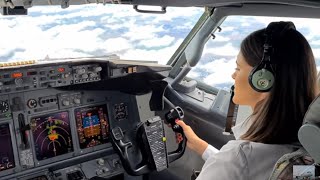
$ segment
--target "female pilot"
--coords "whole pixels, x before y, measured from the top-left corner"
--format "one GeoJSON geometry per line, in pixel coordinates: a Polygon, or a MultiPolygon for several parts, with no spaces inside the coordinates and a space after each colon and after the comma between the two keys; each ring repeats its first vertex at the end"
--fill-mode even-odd
{"type": "Polygon", "coordinates": [[[247,105],[252,108],[253,113],[247,120],[243,127],[235,126],[233,130],[237,140],[231,140],[219,150],[217,150],[206,142],[198,137],[191,128],[182,121],[176,121],[183,129],[188,141],[187,146],[201,156],[206,161],[197,180],[210,180],[214,179],[225,180],[258,180],[267,179],[270,177],[273,167],[281,156],[294,150],[293,146],[289,144],[298,142],[297,132],[302,123],[304,115],[307,110],[309,105],[315,97],[317,92],[316,80],[317,72],[314,57],[311,48],[304,36],[296,30],[293,22],[273,22],[268,25],[268,27],[254,32],[245,38],[241,44],[241,48],[236,60],[236,67],[232,77],[235,81],[233,103],[241,105],[247,105]],[[239,136],[237,135],[241,128],[246,130],[239,136]]]}

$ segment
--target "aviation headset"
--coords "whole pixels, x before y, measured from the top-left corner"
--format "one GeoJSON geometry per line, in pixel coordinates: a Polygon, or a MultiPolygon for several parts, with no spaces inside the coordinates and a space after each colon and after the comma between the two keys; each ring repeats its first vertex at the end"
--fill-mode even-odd
{"type": "Polygon", "coordinates": [[[253,89],[259,92],[268,92],[273,87],[275,79],[275,73],[273,67],[272,69],[272,64],[275,64],[274,60],[272,63],[271,58],[274,52],[274,43],[273,39],[278,38],[287,31],[291,29],[295,30],[296,29],[293,23],[291,22],[286,22],[280,21],[282,22],[272,22],[266,27],[264,35],[266,36],[264,45],[263,46],[264,49],[262,59],[260,63],[251,70],[249,77],[249,83],[253,89]]]}

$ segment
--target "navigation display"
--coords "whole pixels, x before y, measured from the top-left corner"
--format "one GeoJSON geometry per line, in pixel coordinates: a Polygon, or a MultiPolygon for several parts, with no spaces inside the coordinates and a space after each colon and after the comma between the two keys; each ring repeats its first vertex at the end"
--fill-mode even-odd
{"type": "Polygon", "coordinates": [[[16,167],[15,166],[13,151],[11,137],[10,133],[9,124],[1,124],[0,127],[0,171],[6,170],[12,168],[16,167]]]}
{"type": "Polygon", "coordinates": [[[68,112],[60,112],[41,116],[32,118],[31,121],[33,137],[35,145],[36,157],[38,161],[54,157],[72,152],[73,150],[72,140],[70,128],[70,123],[69,119],[68,112]]]}
{"type": "Polygon", "coordinates": [[[79,108],[75,110],[75,114],[77,126],[77,130],[79,139],[80,148],[82,149],[102,144],[109,142],[109,135],[108,128],[109,124],[108,124],[106,107],[105,105],[101,105],[99,106],[87,107],[83,108],[79,108]]]}

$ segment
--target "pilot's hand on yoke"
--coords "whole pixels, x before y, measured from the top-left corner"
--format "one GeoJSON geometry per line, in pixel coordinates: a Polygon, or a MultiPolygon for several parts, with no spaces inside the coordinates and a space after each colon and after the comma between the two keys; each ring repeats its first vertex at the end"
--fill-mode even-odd
{"type": "MultiPolygon", "coordinates": [[[[180,125],[182,128],[187,139],[187,147],[194,151],[201,156],[205,150],[208,146],[208,143],[197,136],[194,132],[190,126],[185,124],[184,121],[179,120],[175,120],[176,124],[180,125]]],[[[178,137],[180,133],[177,133],[177,140],[179,141],[178,137]]]]}

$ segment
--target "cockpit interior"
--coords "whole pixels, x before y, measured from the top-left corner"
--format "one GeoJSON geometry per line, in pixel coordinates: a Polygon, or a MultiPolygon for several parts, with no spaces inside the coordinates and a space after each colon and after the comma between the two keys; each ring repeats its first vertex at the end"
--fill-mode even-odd
{"type": "MultiPolygon", "coordinates": [[[[28,60],[0,63],[0,180],[151,180],[166,179],[170,180],[195,179],[195,172],[201,170],[204,161],[186,147],[187,140],[180,126],[175,123],[175,119],[181,119],[188,123],[200,137],[219,149],[228,141],[234,139],[231,129],[236,123],[248,117],[251,111],[246,107],[236,105],[231,102],[232,90],[224,88],[219,89],[185,76],[198,64],[206,42],[217,33],[227,17],[241,15],[289,17],[320,19],[320,3],[316,1],[291,1],[280,0],[259,1],[261,0],[243,1],[203,0],[199,1],[146,1],[138,0],[118,1],[98,0],[94,2],[88,1],[49,0],[48,2],[37,0],[0,0],[1,15],[27,15],[27,9],[33,6],[60,5],[64,8],[85,3],[109,4],[109,3],[133,5],[138,12],[147,13],[165,13],[166,7],[187,7],[191,6],[204,7],[204,13],[165,66],[155,61],[126,60],[114,55],[95,57],[54,59],[40,61],[28,60]],[[161,11],[157,12],[138,9],[140,5],[161,6],[161,11]]],[[[319,155],[319,151],[313,150],[313,154],[319,155]]]]}

